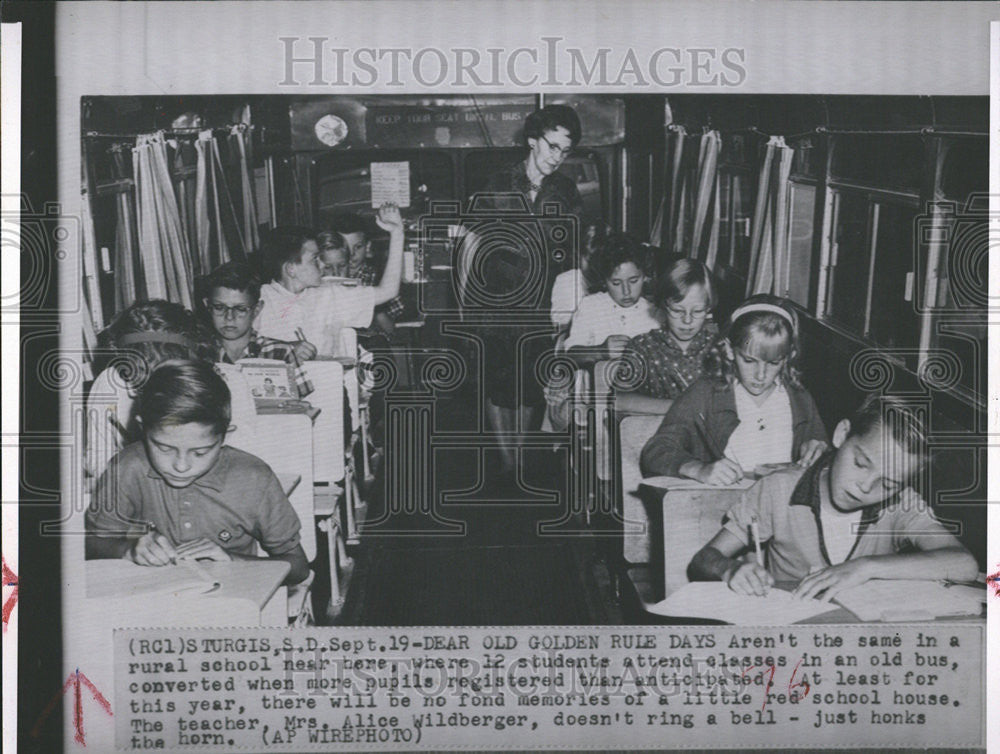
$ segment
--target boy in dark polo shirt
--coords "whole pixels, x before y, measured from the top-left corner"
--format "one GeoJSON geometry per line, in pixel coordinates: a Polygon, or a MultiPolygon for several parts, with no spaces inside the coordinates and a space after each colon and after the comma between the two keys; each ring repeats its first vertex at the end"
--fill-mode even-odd
{"type": "Polygon", "coordinates": [[[223,444],[230,420],[230,393],[223,379],[206,363],[170,360],[154,370],[139,394],[138,412],[144,439],[128,446],[113,459],[99,481],[86,518],[86,558],[123,558],[143,566],[163,566],[181,559],[255,559],[258,545],[273,559],[286,561],[292,566],[284,583],[293,585],[308,577],[308,564],[299,539],[300,522],[273,472],[261,459],[223,444]]]}
{"type": "Polygon", "coordinates": [[[975,579],[978,567],[974,556],[935,519],[928,504],[906,485],[926,462],[926,433],[921,419],[897,399],[870,395],[851,420],[841,420],[832,437],[836,450],[828,453],[808,469],[783,470],[759,480],[728,513],[722,530],[692,558],[689,571],[694,579],[723,580],[737,593],[763,595],[777,581],[799,581],[795,594],[807,598],[831,599],[843,590],[873,579],[975,579]],[[755,549],[751,525],[756,524],[760,546],[766,546],[766,566],[737,559],[742,554],[755,549]]]}

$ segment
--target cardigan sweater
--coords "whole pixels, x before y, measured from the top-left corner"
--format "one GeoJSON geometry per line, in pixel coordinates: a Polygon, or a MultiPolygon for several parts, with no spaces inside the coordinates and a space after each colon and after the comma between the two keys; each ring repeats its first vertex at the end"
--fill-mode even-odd
{"type": "MultiPolygon", "coordinates": [[[[659,428],[642,450],[640,461],[643,476],[679,476],[679,468],[690,460],[708,464],[721,459],[729,439],[739,422],[732,383],[703,375],[674,401],[659,428]]],[[[797,460],[800,447],[807,440],[814,439],[830,442],[812,396],[804,389],[785,384],[792,415],[792,459],[797,460]]]]}

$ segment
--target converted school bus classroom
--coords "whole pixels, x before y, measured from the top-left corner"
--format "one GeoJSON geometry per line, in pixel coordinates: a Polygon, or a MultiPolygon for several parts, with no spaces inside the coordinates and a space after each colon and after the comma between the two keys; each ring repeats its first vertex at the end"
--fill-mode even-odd
{"type": "MultiPolygon", "coordinates": [[[[745,296],[748,284],[776,274],[780,291],[800,307],[804,376],[829,429],[855,406],[866,391],[883,390],[927,403],[937,458],[927,480],[939,516],[961,527],[960,535],[985,569],[986,485],[985,449],[988,113],[987,97],[759,95],[598,95],[544,96],[544,104],[563,102],[575,107],[583,123],[583,140],[561,169],[577,180],[588,220],[601,221],[663,248],[663,260],[674,254],[698,256],[713,269],[721,285],[720,321],[745,296]]],[[[82,100],[86,175],[93,195],[97,246],[115,246],[117,198],[133,191],[113,146],[125,136],[172,128],[183,113],[198,114],[201,126],[225,130],[238,119],[247,128],[248,165],[260,231],[274,223],[319,225],[336,212],[360,208],[366,201],[371,161],[409,161],[414,217],[436,200],[466,200],[491,172],[523,155],[518,135],[525,116],[542,103],[538,95],[440,96],[226,96],[182,97],[89,97],[82,100]]],[[[238,190],[219,236],[235,243],[245,208],[238,190]]],[[[114,315],[115,271],[100,273],[104,319],[114,315]]],[[[239,187],[239,170],[223,155],[223,169],[239,187]]],[[[190,180],[190,167],[179,161],[175,180],[190,180]]],[[[424,346],[443,343],[428,327],[424,346]]]]}

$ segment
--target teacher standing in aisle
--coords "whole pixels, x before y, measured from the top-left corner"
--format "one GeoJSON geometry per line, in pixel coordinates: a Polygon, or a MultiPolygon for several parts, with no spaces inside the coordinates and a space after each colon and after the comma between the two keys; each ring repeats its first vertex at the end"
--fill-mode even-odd
{"type": "MultiPolygon", "coordinates": [[[[500,473],[508,477],[515,468],[518,451],[523,443],[523,433],[535,426],[535,415],[543,400],[542,386],[535,372],[536,361],[551,344],[551,340],[541,337],[537,324],[518,323],[512,308],[498,303],[496,324],[483,327],[482,334],[485,359],[482,381],[486,394],[486,412],[491,431],[497,436],[501,459],[500,473]]],[[[578,219],[576,238],[580,237],[580,220],[583,213],[583,200],[573,180],[557,170],[581,139],[581,124],[576,112],[568,105],[551,105],[530,114],[525,120],[524,137],[529,151],[526,158],[491,176],[484,191],[494,194],[489,203],[495,209],[517,209],[527,205],[533,215],[541,216],[546,206],[557,204],[561,216],[573,215],[578,219]]],[[[554,269],[549,251],[517,242],[513,237],[510,243],[488,244],[483,238],[473,256],[479,255],[480,273],[493,301],[531,285],[530,277],[545,274],[545,294],[541,306],[546,312],[554,276],[562,269],[554,269]],[[546,257],[542,265],[534,256],[540,253],[546,257]]],[[[570,263],[577,257],[574,249],[564,262],[570,263]]]]}

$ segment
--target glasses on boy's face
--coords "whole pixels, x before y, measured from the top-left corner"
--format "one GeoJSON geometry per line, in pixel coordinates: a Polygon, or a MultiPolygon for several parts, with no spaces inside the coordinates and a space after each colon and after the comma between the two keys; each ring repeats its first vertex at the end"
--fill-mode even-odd
{"type": "Polygon", "coordinates": [[[550,152],[560,160],[565,159],[572,151],[572,147],[560,147],[552,142],[543,135],[540,137],[550,152]]]}
{"type": "Polygon", "coordinates": [[[219,303],[210,303],[209,308],[213,314],[223,318],[229,318],[230,316],[235,319],[245,318],[251,312],[251,307],[244,305],[229,306],[219,303]]]}
{"type": "Polygon", "coordinates": [[[708,310],[704,308],[699,308],[690,310],[686,310],[671,306],[667,308],[667,315],[674,319],[684,321],[691,320],[695,321],[703,319],[707,316],[708,310]]]}

